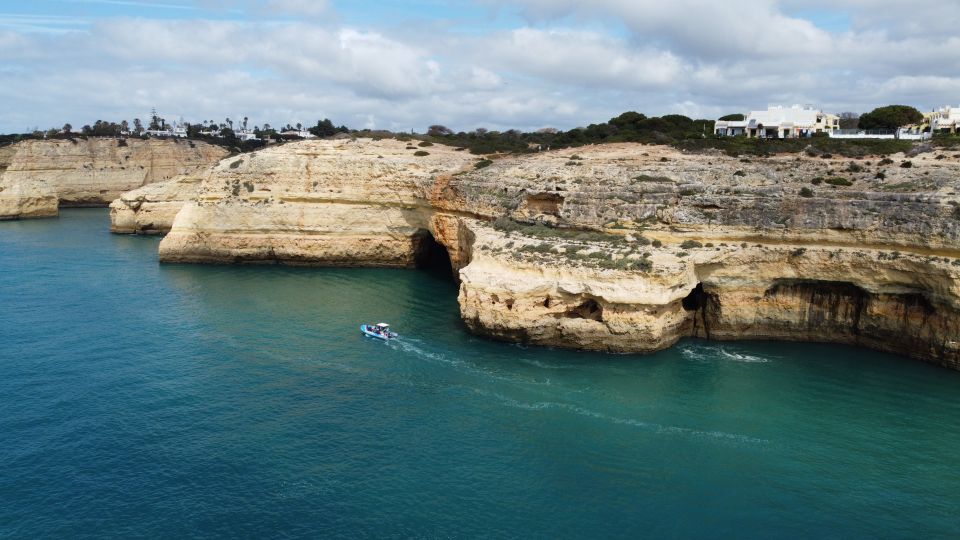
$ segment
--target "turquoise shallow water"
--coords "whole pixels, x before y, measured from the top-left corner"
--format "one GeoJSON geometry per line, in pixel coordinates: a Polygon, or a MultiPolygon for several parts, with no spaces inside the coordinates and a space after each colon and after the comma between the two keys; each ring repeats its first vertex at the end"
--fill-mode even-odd
{"type": "Polygon", "coordinates": [[[107,536],[192,537],[524,537],[956,538],[960,521],[960,374],[896,357],[838,346],[765,343],[714,344],[692,340],[653,356],[613,356],[526,348],[474,338],[459,324],[455,286],[441,275],[414,271],[171,266],[156,264],[157,239],[110,236],[105,210],[68,210],[59,220],[0,223],[0,538],[107,536]],[[385,318],[405,337],[388,344],[360,337],[358,323],[385,318]]]}

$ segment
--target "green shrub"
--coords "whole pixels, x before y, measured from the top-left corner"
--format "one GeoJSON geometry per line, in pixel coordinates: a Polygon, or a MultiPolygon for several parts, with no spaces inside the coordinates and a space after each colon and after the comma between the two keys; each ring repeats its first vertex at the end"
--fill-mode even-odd
{"type": "Polygon", "coordinates": [[[851,162],[848,167],[847,170],[848,172],[855,173],[861,172],[863,171],[863,167],[856,163],[855,162],[851,162]]]}
{"type": "Polygon", "coordinates": [[[679,246],[684,250],[704,247],[700,242],[693,240],[686,240],[679,246]]]}
{"type": "Polygon", "coordinates": [[[421,150],[414,152],[414,156],[421,157],[429,155],[429,152],[421,150]]]}
{"type": "Polygon", "coordinates": [[[900,165],[901,168],[912,168],[912,165],[913,167],[912,161],[906,160],[908,161],[903,161],[900,165]]]}
{"type": "Polygon", "coordinates": [[[882,180],[886,178],[886,175],[884,171],[878,171],[875,176],[876,179],[882,180]]]}
{"type": "Polygon", "coordinates": [[[433,146],[433,143],[432,143],[428,141],[423,141],[418,144],[419,147],[428,147],[433,146]]]}
{"type": "Polygon", "coordinates": [[[881,159],[878,164],[881,166],[890,165],[894,163],[893,159],[888,158],[884,157],[886,158],[881,159]]]}
{"type": "Polygon", "coordinates": [[[746,176],[746,174],[745,172],[741,170],[737,170],[734,174],[733,172],[733,176],[742,177],[746,176]]]}
{"type": "Polygon", "coordinates": [[[474,164],[474,168],[477,169],[481,169],[489,166],[493,164],[493,161],[488,159],[482,159],[474,164]]]}
{"type": "Polygon", "coordinates": [[[656,239],[652,241],[652,246],[655,248],[661,248],[663,244],[662,243],[659,239],[656,239]]]}
{"type": "Polygon", "coordinates": [[[549,243],[545,242],[540,242],[542,243],[531,245],[527,245],[520,249],[525,252],[545,254],[551,252],[553,249],[553,245],[549,243]]]}
{"type": "Polygon", "coordinates": [[[822,184],[824,180],[823,177],[816,177],[812,179],[811,182],[814,185],[818,185],[822,184]]]}
{"type": "Polygon", "coordinates": [[[854,184],[847,179],[842,177],[833,177],[823,180],[828,184],[834,186],[850,186],[854,184]]]}
{"type": "Polygon", "coordinates": [[[526,236],[549,239],[557,239],[561,238],[589,242],[620,243],[625,242],[625,237],[621,235],[579,229],[555,228],[540,224],[526,224],[517,222],[506,216],[501,216],[492,223],[493,228],[506,233],[517,232],[526,236]]]}
{"type": "Polygon", "coordinates": [[[952,211],[951,216],[955,219],[960,220],[960,206],[955,206],[952,211]]]}
{"type": "Polygon", "coordinates": [[[802,248],[798,248],[792,252],[791,253],[791,257],[798,257],[803,255],[807,251],[806,248],[800,247],[802,248]]]}
{"type": "Polygon", "coordinates": [[[800,190],[799,194],[801,197],[808,198],[812,198],[814,195],[814,193],[810,188],[804,187],[800,190]]]}

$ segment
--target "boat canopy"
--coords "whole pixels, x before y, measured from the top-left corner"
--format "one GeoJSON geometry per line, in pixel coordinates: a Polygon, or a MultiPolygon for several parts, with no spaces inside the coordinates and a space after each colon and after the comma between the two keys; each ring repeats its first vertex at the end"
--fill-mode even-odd
{"type": "Polygon", "coordinates": [[[380,328],[388,328],[389,326],[389,324],[385,323],[378,323],[376,326],[380,328]]]}

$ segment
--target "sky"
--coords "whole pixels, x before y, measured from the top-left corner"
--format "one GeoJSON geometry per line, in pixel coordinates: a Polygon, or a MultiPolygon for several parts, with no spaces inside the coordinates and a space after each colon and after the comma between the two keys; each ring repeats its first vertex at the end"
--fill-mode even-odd
{"type": "Polygon", "coordinates": [[[456,130],[568,128],[601,122],[629,110],[655,115],[674,113],[705,119],[777,105],[812,104],[831,112],[864,112],[885,104],[908,104],[924,110],[960,103],[960,0],[432,0],[0,0],[0,132],[8,133],[62,126],[147,118],[152,107],[168,120],[202,121],[249,117],[251,125],[315,124],[322,117],[355,128],[425,131],[428,125],[443,124],[456,130]]]}

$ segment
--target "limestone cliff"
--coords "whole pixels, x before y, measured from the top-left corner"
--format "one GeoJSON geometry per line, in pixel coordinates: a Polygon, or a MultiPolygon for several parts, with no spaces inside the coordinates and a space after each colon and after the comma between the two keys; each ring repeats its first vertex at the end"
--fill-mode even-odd
{"type": "Polygon", "coordinates": [[[4,174],[11,162],[15,153],[15,149],[13,145],[0,146],[0,220],[6,220],[26,218],[52,217],[57,216],[58,210],[56,194],[47,186],[40,182],[29,181],[25,182],[14,182],[7,179],[4,174]]]}
{"type": "Polygon", "coordinates": [[[293,143],[224,160],[202,182],[195,201],[186,204],[175,219],[172,229],[160,245],[160,259],[167,262],[282,262],[288,264],[318,264],[338,266],[372,266],[401,267],[414,265],[422,243],[430,239],[429,230],[434,212],[429,202],[431,191],[440,178],[460,170],[476,160],[467,154],[445,146],[432,146],[426,150],[395,140],[372,141],[368,139],[293,143]]]}
{"type": "Polygon", "coordinates": [[[565,347],[624,352],[661,350],[687,335],[721,339],[776,339],[844,342],[893,351],[960,369],[960,155],[939,152],[853,160],[801,155],[738,159],[716,154],[687,154],[665,147],[624,144],[603,145],[499,159],[486,168],[465,152],[440,146],[422,148],[397,141],[305,141],[225,160],[202,176],[195,200],[186,203],[160,247],[161,260],[171,262],[247,262],[330,265],[413,266],[437,241],[444,246],[461,283],[459,299],[464,322],[475,332],[499,339],[565,347]]]}
{"type": "Polygon", "coordinates": [[[5,210],[3,215],[10,217],[37,217],[56,214],[56,206],[105,206],[125,192],[150,184],[206,168],[227,155],[226,150],[203,142],[189,141],[98,138],[24,141],[8,147],[9,157],[2,179],[5,191],[14,195],[6,197],[5,207],[13,209],[20,208],[26,211],[10,212],[5,210]],[[48,203],[52,192],[55,201],[52,206],[48,203]]]}
{"type": "Polygon", "coordinates": [[[122,234],[165,234],[169,231],[176,216],[186,203],[196,198],[205,171],[179,176],[169,180],[152,184],[125,193],[110,204],[111,232],[122,234]]]}

